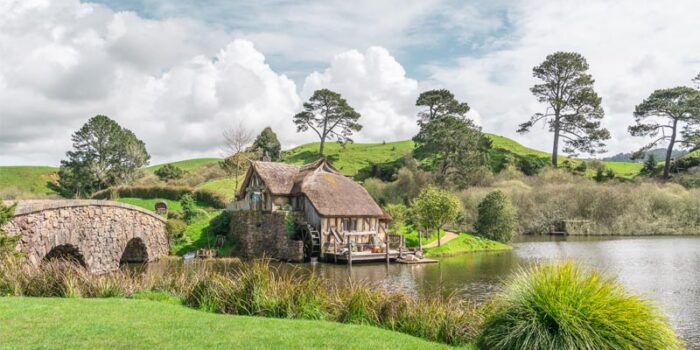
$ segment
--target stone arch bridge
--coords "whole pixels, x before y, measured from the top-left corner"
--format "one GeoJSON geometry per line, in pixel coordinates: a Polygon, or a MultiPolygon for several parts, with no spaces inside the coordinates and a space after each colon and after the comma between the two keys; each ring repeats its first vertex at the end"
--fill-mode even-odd
{"type": "Polygon", "coordinates": [[[121,264],[127,262],[146,262],[155,260],[169,253],[169,244],[166,232],[166,220],[152,212],[138,207],[113,201],[93,200],[27,200],[17,202],[14,217],[3,227],[8,234],[21,236],[17,247],[31,264],[38,265],[43,261],[56,258],[68,258],[76,260],[93,273],[103,273],[118,269],[121,264]]]}

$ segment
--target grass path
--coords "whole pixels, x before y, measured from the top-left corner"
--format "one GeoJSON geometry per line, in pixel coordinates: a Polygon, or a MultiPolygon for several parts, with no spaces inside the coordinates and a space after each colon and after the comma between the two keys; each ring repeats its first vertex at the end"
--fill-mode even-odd
{"type": "MultiPolygon", "coordinates": [[[[458,234],[449,231],[445,231],[440,240],[442,245],[458,237],[458,234]]],[[[438,246],[438,242],[439,241],[435,240],[423,246],[423,248],[431,248],[436,247],[438,246]]]]}
{"type": "Polygon", "coordinates": [[[322,321],[291,320],[212,314],[162,302],[128,299],[28,298],[0,297],[0,349],[339,349],[449,349],[444,345],[430,342],[399,333],[368,326],[348,325],[322,321]]]}

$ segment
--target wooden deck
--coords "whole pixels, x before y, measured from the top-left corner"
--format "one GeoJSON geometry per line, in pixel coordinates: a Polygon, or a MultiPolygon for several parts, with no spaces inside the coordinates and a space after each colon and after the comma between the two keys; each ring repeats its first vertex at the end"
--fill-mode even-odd
{"type": "MultiPolygon", "coordinates": [[[[367,251],[361,252],[352,252],[351,263],[374,262],[379,262],[386,261],[386,253],[374,253],[367,251]]],[[[350,260],[347,253],[339,253],[335,254],[331,252],[329,253],[325,253],[323,260],[327,262],[348,263],[350,260]]],[[[395,261],[400,255],[399,250],[389,250],[389,257],[390,261],[395,261]]]]}

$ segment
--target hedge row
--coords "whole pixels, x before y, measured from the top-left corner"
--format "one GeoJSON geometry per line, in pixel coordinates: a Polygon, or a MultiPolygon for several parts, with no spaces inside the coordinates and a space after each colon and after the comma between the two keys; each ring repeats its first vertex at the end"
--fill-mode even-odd
{"type": "Polygon", "coordinates": [[[224,209],[228,201],[224,196],[210,190],[202,189],[195,190],[189,187],[183,186],[120,186],[99,191],[93,194],[92,199],[116,199],[121,197],[138,198],[153,198],[175,200],[179,200],[184,194],[191,194],[195,200],[201,205],[208,206],[220,209],[224,209]]]}

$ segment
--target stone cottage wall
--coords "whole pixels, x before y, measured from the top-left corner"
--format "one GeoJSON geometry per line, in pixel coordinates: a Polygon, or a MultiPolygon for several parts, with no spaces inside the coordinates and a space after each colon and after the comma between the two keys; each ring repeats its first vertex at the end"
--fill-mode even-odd
{"type": "Polygon", "coordinates": [[[285,220],[287,213],[283,212],[237,211],[231,212],[232,221],[230,235],[239,243],[240,256],[247,258],[252,258],[267,257],[286,261],[299,262],[303,261],[303,242],[289,239],[285,220]]]}

